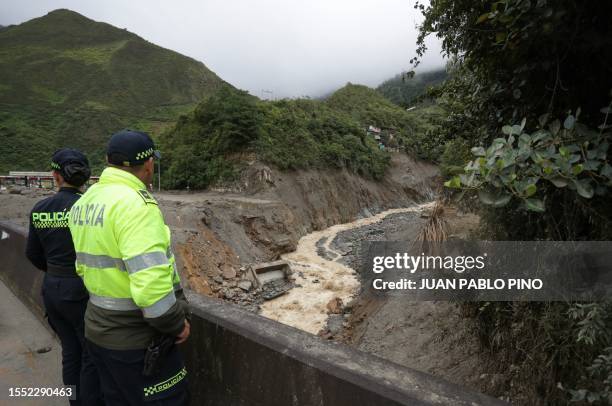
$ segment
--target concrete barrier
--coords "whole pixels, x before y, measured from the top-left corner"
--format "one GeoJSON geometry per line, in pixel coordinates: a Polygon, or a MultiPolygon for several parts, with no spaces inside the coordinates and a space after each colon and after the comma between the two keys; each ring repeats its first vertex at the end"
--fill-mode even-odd
{"type": "MultiPolygon", "coordinates": [[[[330,342],[293,328],[245,311],[233,305],[198,295],[189,292],[189,298],[193,314],[191,336],[183,348],[189,374],[193,405],[254,406],[298,406],[440,405],[502,405],[507,403],[457,386],[436,377],[407,368],[337,343],[330,342]]],[[[42,320],[43,310],[40,295],[42,273],[29,264],[23,254],[25,246],[25,230],[0,221],[0,279],[42,320]]]]}
{"type": "Polygon", "coordinates": [[[44,307],[41,294],[42,279],[44,274],[30,263],[25,256],[25,250],[27,230],[7,222],[0,222],[0,278],[11,291],[47,326],[47,324],[44,320],[44,307]]]}

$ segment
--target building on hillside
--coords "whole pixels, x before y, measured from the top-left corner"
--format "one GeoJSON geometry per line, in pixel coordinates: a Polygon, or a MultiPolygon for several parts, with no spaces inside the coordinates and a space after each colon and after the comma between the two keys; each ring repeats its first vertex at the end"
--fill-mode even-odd
{"type": "Polygon", "coordinates": [[[368,135],[378,135],[380,136],[382,131],[381,128],[376,127],[372,125],[369,125],[366,131],[368,135]]]}
{"type": "Polygon", "coordinates": [[[378,142],[382,141],[381,140],[381,136],[382,132],[381,128],[376,127],[370,124],[366,130],[367,135],[371,136],[378,142]]]}
{"type": "Polygon", "coordinates": [[[378,127],[371,125],[369,125],[365,132],[370,136],[372,136],[379,146],[380,150],[387,150],[393,152],[399,151],[399,146],[398,139],[396,135],[398,131],[396,127],[378,127]]]}

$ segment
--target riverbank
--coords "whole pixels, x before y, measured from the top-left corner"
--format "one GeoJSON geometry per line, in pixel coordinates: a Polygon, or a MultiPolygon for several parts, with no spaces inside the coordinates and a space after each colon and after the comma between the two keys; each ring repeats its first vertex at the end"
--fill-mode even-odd
{"type": "MultiPolygon", "coordinates": [[[[472,321],[461,314],[461,308],[456,304],[448,302],[423,302],[411,301],[409,296],[367,296],[361,288],[361,293],[348,303],[341,313],[329,315],[327,326],[318,334],[328,339],[342,342],[396,363],[426,372],[474,389],[494,393],[502,378],[497,374],[491,373],[489,357],[481,352],[472,321]]],[[[427,221],[428,211],[421,213],[395,213],[386,217],[381,221],[364,226],[346,229],[319,243],[318,254],[330,260],[334,260],[355,270],[355,274],[359,277],[360,263],[359,251],[363,241],[413,241],[427,221]]],[[[464,239],[478,228],[478,217],[471,214],[461,213],[452,207],[445,210],[444,218],[448,225],[450,234],[464,239]]]]}
{"type": "MultiPolygon", "coordinates": [[[[314,334],[325,328],[329,314],[342,314],[344,306],[359,294],[361,283],[353,262],[342,261],[345,247],[336,242],[338,235],[352,233],[356,230],[384,229],[389,222],[388,217],[408,219],[411,224],[413,218],[418,218],[423,211],[431,207],[431,202],[404,208],[392,209],[347,223],[337,225],[305,235],[299,240],[295,251],[281,257],[288,262],[292,268],[295,287],[283,296],[266,302],[260,306],[262,315],[314,334]]],[[[367,230],[363,236],[368,235],[367,230]]]]}

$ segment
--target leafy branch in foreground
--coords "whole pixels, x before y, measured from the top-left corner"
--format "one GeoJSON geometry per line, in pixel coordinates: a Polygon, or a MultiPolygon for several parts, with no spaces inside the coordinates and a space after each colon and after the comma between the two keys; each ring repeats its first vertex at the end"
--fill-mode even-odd
{"type": "Polygon", "coordinates": [[[580,402],[587,401],[588,403],[601,402],[612,403],[612,347],[608,347],[603,354],[599,355],[593,362],[591,366],[587,367],[587,374],[595,381],[601,381],[601,389],[599,390],[579,389],[578,390],[570,389],[566,390],[572,395],[571,402],[580,402]]]}
{"type": "Polygon", "coordinates": [[[612,167],[608,160],[609,141],[611,134],[608,130],[612,127],[607,122],[612,109],[612,104],[600,110],[606,116],[603,124],[596,130],[578,123],[580,108],[575,114],[568,114],[562,125],[558,119],[547,124],[547,115],[540,117],[539,129],[530,134],[525,131],[526,119],[519,125],[505,126],[501,129],[506,138],[496,138],[488,148],[480,147],[472,147],[472,154],[477,157],[465,166],[464,173],[453,177],[445,183],[446,187],[468,190],[476,190],[482,203],[496,207],[503,207],[514,197],[522,200],[525,209],[537,212],[545,212],[544,193],[539,193],[544,181],[558,188],[567,188],[574,191],[583,198],[590,199],[595,195],[604,196],[612,186],[612,167]]]}
{"type": "Polygon", "coordinates": [[[576,303],[568,310],[568,314],[571,319],[577,322],[577,342],[583,343],[588,346],[593,346],[599,344],[606,346],[602,353],[595,358],[590,366],[586,368],[583,382],[578,385],[579,389],[566,389],[560,383],[558,387],[571,395],[570,402],[584,402],[593,403],[598,402],[608,404],[612,403],[612,346],[612,334],[610,323],[611,316],[609,303],[576,303]]]}

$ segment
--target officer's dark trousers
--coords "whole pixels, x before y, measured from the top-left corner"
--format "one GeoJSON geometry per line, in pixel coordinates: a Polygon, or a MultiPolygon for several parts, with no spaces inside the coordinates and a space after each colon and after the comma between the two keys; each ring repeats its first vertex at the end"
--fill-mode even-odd
{"type": "Polygon", "coordinates": [[[150,377],[145,377],[142,373],[144,365],[145,350],[113,350],[101,347],[86,339],[89,352],[99,372],[104,398],[108,405],[117,406],[136,406],[140,405],[151,406],[185,406],[189,404],[186,372],[182,358],[176,345],[164,359],[158,373],[150,377]]]}
{"type": "Polygon", "coordinates": [[[42,290],[43,299],[48,317],[49,324],[59,337],[62,348],[62,369],[63,381],[65,385],[75,385],[77,389],[77,400],[70,401],[71,405],[95,406],[103,405],[99,379],[96,369],[87,352],[84,336],[84,315],[88,298],[87,292],[80,277],[58,276],[45,274],[42,290]]]}

